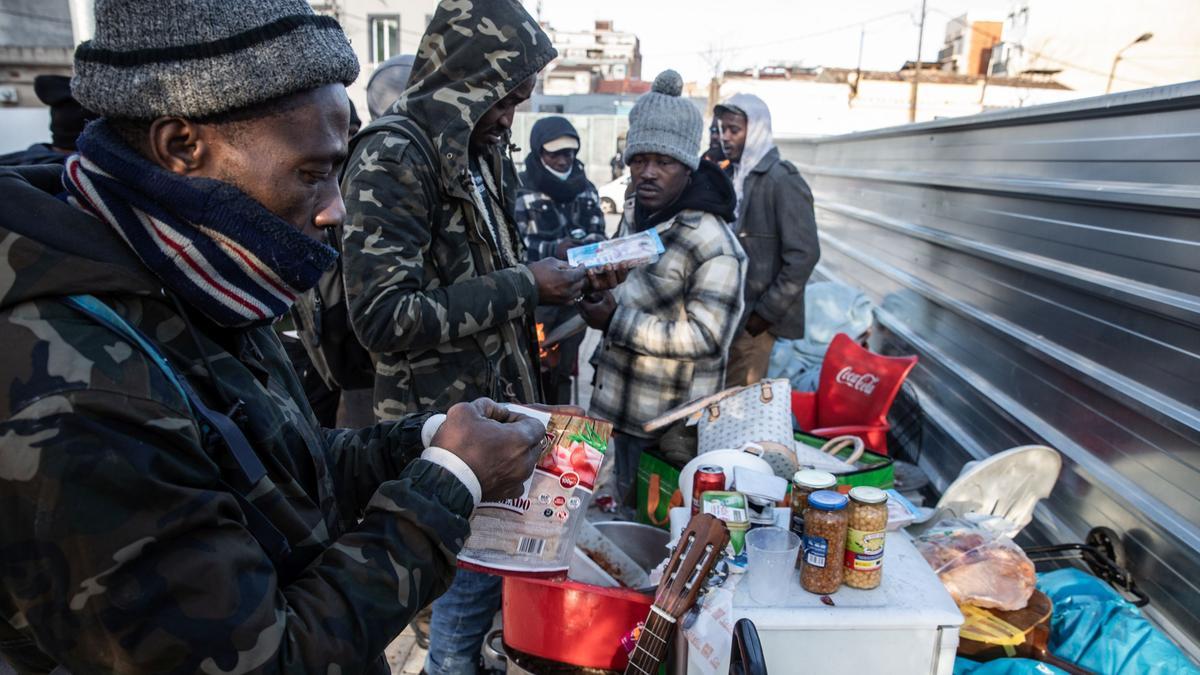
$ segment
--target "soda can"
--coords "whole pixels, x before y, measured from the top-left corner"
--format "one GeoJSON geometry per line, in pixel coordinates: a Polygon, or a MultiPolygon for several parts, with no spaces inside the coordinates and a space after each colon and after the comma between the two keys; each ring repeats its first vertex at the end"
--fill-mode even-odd
{"type": "Polygon", "coordinates": [[[694,476],[691,506],[692,516],[696,515],[700,512],[701,504],[701,496],[704,492],[713,491],[724,491],[726,483],[723,467],[711,465],[698,467],[694,476]]]}

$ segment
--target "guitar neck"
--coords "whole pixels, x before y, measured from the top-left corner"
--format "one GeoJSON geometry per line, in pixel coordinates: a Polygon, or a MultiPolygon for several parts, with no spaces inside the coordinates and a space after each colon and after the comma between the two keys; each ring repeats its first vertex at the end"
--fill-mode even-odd
{"type": "Polygon", "coordinates": [[[675,620],[661,610],[655,605],[648,616],[635,648],[630,655],[625,675],[655,675],[667,651],[669,641],[674,634],[675,620]]]}

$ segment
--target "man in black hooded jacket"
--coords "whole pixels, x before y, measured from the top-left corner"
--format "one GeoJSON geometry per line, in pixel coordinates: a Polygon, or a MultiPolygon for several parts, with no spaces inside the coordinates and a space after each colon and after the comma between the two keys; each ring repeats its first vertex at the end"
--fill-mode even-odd
{"type": "MultiPolygon", "coordinates": [[[[544,258],[566,259],[567,249],[604,239],[605,224],[596,188],[587,178],[583,165],[577,158],[580,141],[579,134],[566,118],[555,116],[537,120],[531,131],[531,146],[525,160],[525,171],[520,174],[521,186],[515,206],[515,219],[526,246],[526,262],[531,263],[544,258]]],[[[542,363],[543,387],[548,404],[565,404],[570,402],[570,383],[583,334],[580,333],[559,343],[557,348],[542,363]]],[[[576,308],[569,306],[539,306],[536,311],[536,320],[547,334],[577,314],[576,308]]]]}

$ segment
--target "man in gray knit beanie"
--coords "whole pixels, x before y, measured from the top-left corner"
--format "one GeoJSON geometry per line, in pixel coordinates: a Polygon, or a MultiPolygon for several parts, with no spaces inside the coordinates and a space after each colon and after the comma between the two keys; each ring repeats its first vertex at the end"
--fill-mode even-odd
{"type": "Polygon", "coordinates": [[[78,48],[74,93],[103,117],[87,126],[64,168],[40,166],[0,171],[0,383],[0,550],[0,660],[22,673],[389,673],[381,653],[420,610],[449,588],[476,504],[520,496],[546,436],[544,425],[484,399],[460,403],[441,416],[418,412],[360,430],[320,428],[271,325],[335,263],[337,252],[323,242],[323,230],[341,226],[346,212],[337,179],[347,153],[349,108],[345,86],[359,70],[345,36],[334,20],[316,16],[304,0],[96,0],[96,39],[78,48]]]}
{"type": "Polygon", "coordinates": [[[625,209],[620,235],[653,230],[661,240],[665,250],[655,262],[632,270],[625,283],[614,291],[586,296],[578,307],[586,323],[605,334],[594,355],[595,374],[589,414],[614,422],[613,450],[619,496],[627,505],[635,498],[634,485],[641,452],[657,443],[659,431],[645,431],[644,424],[674,407],[721,390],[729,347],[742,311],[745,254],[727,224],[735,215],[736,197],[730,180],[714,163],[698,160],[703,124],[699,108],[682,97],[682,79],[670,69],[657,76],[650,92],[640,97],[631,111],[625,156],[631,175],[635,198],[634,207],[625,209]]]}
{"type": "Polygon", "coordinates": [[[639,97],[629,115],[630,124],[624,158],[627,165],[633,156],[645,153],[656,153],[674,158],[693,172],[698,166],[700,141],[703,130],[703,120],[699,109],[690,101],[681,97],[683,84],[681,76],[675,70],[667,70],[657,76],[653,83],[651,91],[639,97]]]}
{"type": "Polygon", "coordinates": [[[73,94],[85,107],[107,117],[146,120],[169,115],[199,119],[332,83],[351,84],[359,73],[359,64],[338,22],[332,17],[315,15],[305,0],[259,0],[253,3],[224,0],[96,0],[95,37],[77,47],[73,94]]]}

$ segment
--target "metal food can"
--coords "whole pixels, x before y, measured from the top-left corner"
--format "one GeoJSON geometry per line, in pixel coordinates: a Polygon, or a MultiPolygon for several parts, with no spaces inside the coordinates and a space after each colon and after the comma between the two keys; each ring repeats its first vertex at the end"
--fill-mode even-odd
{"type": "Polygon", "coordinates": [[[701,496],[704,492],[725,490],[726,483],[724,470],[721,466],[707,465],[698,468],[694,476],[692,493],[691,510],[693,517],[700,512],[701,504],[701,496]]]}

